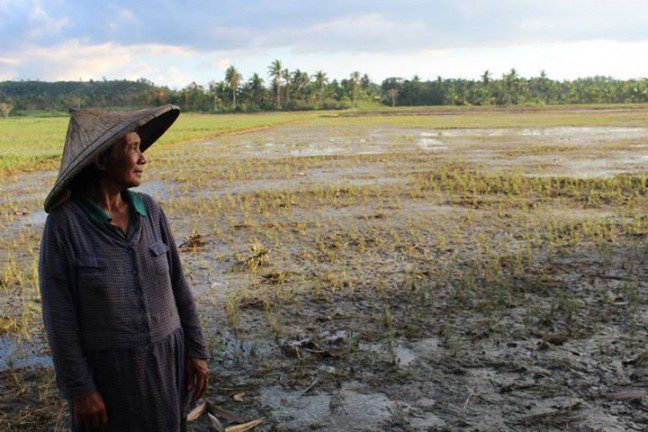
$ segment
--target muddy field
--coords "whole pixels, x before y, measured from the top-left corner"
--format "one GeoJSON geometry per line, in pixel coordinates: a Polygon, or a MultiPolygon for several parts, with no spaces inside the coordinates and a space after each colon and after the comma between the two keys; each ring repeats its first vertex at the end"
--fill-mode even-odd
{"type": "MultiPolygon", "coordinates": [[[[205,398],[249,420],[263,417],[264,423],[255,430],[408,431],[611,431],[648,430],[648,131],[648,127],[630,124],[566,126],[560,123],[525,127],[438,128],[382,124],[358,118],[344,124],[333,118],[321,118],[302,123],[182,145],[152,147],[147,176],[140,189],[158,198],[169,216],[197,302],[212,355],[213,378],[205,398]]],[[[67,418],[55,386],[40,316],[35,268],[45,215],[40,206],[57,172],[38,171],[6,178],[1,185],[2,333],[0,340],[0,430],[63,430],[67,418]]],[[[190,425],[192,431],[211,430],[204,415],[190,425]]]]}

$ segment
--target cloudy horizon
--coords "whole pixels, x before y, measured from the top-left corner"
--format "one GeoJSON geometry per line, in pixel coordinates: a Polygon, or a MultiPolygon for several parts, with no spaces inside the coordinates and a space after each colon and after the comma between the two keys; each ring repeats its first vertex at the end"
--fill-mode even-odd
{"type": "Polygon", "coordinates": [[[286,68],[304,70],[311,73],[321,69],[331,78],[346,78],[353,70],[368,74],[373,81],[379,82],[388,77],[433,79],[439,76],[447,78],[477,78],[487,69],[496,77],[515,67],[521,76],[537,76],[542,69],[554,80],[600,75],[623,79],[648,77],[648,59],[640,53],[648,52],[648,32],[644,23],[648,17],[648,1],[545,1],[505,0],[492,4],[474,0],[454,1],[368,1],[319,3],[289,0],[240,2],[226,1],[206,5],[195,2],[141,1],[135,6],[125,1],[86,2],[54,0],[0,1],[0,80],[37,79],[41,81],[145,78],[161,85],[180,88],[194,82],[204,85],[213,80],[222,80],[227,67],[234,64],[247,80],[255,72],[267,80],[267,67],[278,58],[286,68]]]}

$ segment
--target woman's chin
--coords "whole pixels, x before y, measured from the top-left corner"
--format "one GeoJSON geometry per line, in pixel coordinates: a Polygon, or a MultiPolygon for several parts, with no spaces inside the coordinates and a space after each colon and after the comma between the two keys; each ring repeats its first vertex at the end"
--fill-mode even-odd
{"type": "Polygon", "coordinates": [[[133,178],[129,183],[128,188],[141,186],[142,180],[141,178],[140,178],[133,178]]]}

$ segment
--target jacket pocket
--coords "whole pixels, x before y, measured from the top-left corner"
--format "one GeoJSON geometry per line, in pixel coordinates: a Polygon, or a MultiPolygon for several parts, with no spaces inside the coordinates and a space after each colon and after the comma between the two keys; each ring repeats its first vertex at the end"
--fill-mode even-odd
{"type": "Polygon", "coordinates": [[[140,308],[140,293],[137,289],[133,275],[126,271],[128,262],[125,255],[119,255],[114,253],[110,255],[102,255],[91,252],[77,258],[76,265],[78,288],[79,314],[81,326],[85,343],[92,344],[110,343],[132,333],[136,328],[132,325],[142,323],[142,312],[140,308]]]}
{"type": "Polygon", "coordinates": [[[107,286],[109,277],[108,272],[108,263],[107,259],[101,256],[91,255],[88,255],[77,258],[75,265],[77,272],[77,278],[78,286],[82,289],[88,289],[99,288],[107,286]]]}
{"type": "Polygon", "coordinates": [[[156,271],[164,274],[168,274],[169,270],[168,260],[167,257],[167,252],[171,249],[168,245],[161,241],[157,241],[152,244],[149,247],[156,271]]]}

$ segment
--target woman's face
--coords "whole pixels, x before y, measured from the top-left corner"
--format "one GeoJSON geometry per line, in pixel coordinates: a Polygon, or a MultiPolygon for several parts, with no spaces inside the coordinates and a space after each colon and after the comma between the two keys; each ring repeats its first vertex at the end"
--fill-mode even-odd
{"type": "Polygon", "coordinates": [[[104,178],[105,178],[124,188],[136,187],[141,184],[144,167],[147,161],[144,155],[140,150],[141,141],[139,136],[136,132],[132,132],[126,135],[124,139],[113,146],[108,158],[98,165],[104,172],[104,178]]]}

